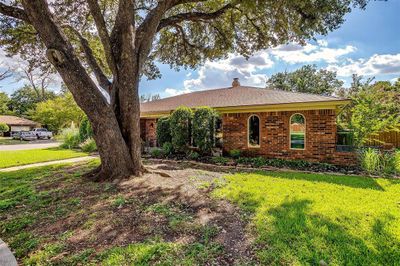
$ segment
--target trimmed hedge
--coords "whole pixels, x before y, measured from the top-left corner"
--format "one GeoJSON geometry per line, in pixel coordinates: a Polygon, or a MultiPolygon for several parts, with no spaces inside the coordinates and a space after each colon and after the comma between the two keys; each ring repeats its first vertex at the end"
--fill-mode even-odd
{"type": "Polygon", "coordinates": [[[170,120],[171,142],[176,152],[180,152],[181,153],[187,151],[190,144],[190,139],[191,121],[193,116],[193,112],[190,108],[181,106],[176,109],[171,115],[170,120]]]}
{"type": "Polygon", "coordinates": [[[195,145],[199,150],[201,154],[210,154],[214,144],[215,122],[217,114],[212,108],[208,107],[201,107],[196,109],[193,116],[193,132],[192,130],[193,140],[195,145]]]}
{"type": "Polygon", "coordinates": [[[162,117],[158,119],[157,123],[156,132],[158,144],[162,147],[165,143],[171,143],[172,139],[171,134],[170,121],[170,117],[162,117]]]}

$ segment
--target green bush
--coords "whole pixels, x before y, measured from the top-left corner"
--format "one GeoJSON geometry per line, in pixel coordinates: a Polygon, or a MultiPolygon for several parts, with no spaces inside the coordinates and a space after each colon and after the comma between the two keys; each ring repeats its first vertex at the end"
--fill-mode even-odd
{"type": "Polygon", "coordinates": [[[198,153],[194,151],[193,151],[189,153],[188,158],[191,160],[198,160],[200,156],[199,153],[198,153]]]}
{"type": "Polygon", "coordinates": [[[394,155],[394,162],[396,174],[400,175],[400,150],[397,150],[394,155]]]}
{"type": "Polygon", "coordinates": [[[212,149],[214,145],[215,125],[216,117],[217,117],[216,113],[212,108],[208,107],[199,107],[194,112],[192,126],[193,124],[193,130],[192,132],[194,144],[199,148],[200,153],[205,154],[210,154],[212,149]]]}
{"type": "Polygon", "coordinates": [[[172,140],[171,137],[170,118],[168,117],[162,117],[158,119],[157,124],[156,131],[158,144],[161,146],[162,146],[167,142],[171,143],[172,140]]]}
{"type": "Polygon", "coordinates": [[[166,155],[171,155],[173,152],[173,147],[171,143],[169,142],[165,142],[162,147],[163,153],[166,155]]]}
{"type": "Polygon", "coordinates": [[[60,146],[60,147],[68,149],[79,148],[79,144],[81,143],[80,139],[79,130],[75,128],[66,128],[61,130],[60,137],[62,141],[62,143],[60,146]]]}
{"type": "Polygon", "coordinates": [[[91,138],[86,139],[83,143],[80,144],[80,148],[85,152],[89,152],[89,153],[97,151],[97,148],[96,143],[94,139],[90,137],[91,138]]]}
{"type": "Polygon", "coordinates": [[[156,158],[164,158],[165,155],[163,150],[159,148],[155,148],[151,150],[151,157],[156,158]]]}
{"type": "Polygon", "coordinates": [[[381,166],[381,157],[379,153],[376,149],[368,148],[369,149],[362,150],[360,154],[360,158],[361,168],[368,173],[371,174],[377,173],[380,170],[381,166]]]}
{"type": "Polygon", "coordinates": [[[9,129],[8,125],[4,123],[0,123],[0,135],[2,135],[2,133],[7,132],[9,129]]]}
{"type": "Polygon", "coordinates": [[[81,121],[79,129],[79,137],[81,142],[83,142],[87,139],[93,137],[93,131],[90,123],[87,117],[86,117],[81,121]]]}
{"type": "Polygon", "coordinates": [[[217,164],[226,164],[229,160],[227,158],[223,157],[212,157],[211,160],[212,163],[217,164]]]}
{"type": "Polygon", "coordinates": [[[380,152],[379,150],[368,148],[360,152],[360,156],[361,168],[365,171],[370,174],[380,174],[391,175],[400,173],[400,151],[392,152],[380,152]]]}
{"type": "Polygon", "coordinates": [[[241,153],[241,151],[237,149],[234,149],[229,151],[229,156],[235,159],[238,159],[240,157],[241,153]]]}
{"type": "Polygon", "coordinates": [[[187,107],[178,107],[172,114],[170,118],[171,140],[171,142],[176,152],[184,153],[187,149],[190,144],[190,125],[192,117],[192,110],[187,107]]]}

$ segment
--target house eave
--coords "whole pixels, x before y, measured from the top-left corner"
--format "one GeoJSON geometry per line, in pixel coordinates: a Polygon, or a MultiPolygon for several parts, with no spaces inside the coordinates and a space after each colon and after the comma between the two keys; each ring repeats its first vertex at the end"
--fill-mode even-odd
{"type": "MultiPolygon", "coordinates": [[[[310,102],[288,103],[277,104],[259,105],[236,106],[220,107],[215,107],[213,108],[222,114],[237,113],[263,112],[286,111],[295,111],[310,110],[333,109],[338,110],[340,107],[351,103],[351,100],[344,99],[346,100],[336,100],[328,101],[310,102]]],[[[141,113],[140,118],[158,118],[163,116],[167,116],[174,110],[166,110],[168,111],[152,112],[145,112],[141,113]]]]}

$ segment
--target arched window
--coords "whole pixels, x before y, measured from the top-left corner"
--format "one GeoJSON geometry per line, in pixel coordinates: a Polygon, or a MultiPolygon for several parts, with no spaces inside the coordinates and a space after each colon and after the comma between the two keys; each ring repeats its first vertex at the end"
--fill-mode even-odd
{"type": "Polygon", "coordinates": [[[258,147],[260,144],[260,120],[258,116],[254,115],[253,115],[249,117],[248,122],[248,145],[251,147],[258,147]]]}
{"type": "Polygon", "coordinates": [[[295,114],[291,116],[290,121],[290,148],[293,149],[305,149],[305,144],[306,124],[305,117],[301,114],[295,114]]]}

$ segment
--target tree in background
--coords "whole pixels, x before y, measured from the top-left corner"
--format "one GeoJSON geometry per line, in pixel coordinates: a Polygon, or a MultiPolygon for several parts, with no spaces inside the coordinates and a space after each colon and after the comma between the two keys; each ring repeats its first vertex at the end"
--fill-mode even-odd
{"type": "Polygon", "coordinates": [[[94,179],[115,179],[141,174],[140,101],[138,90],[140,78],[145,75],[151,78],[159,77],[159,73],[154,61],[169,64],[174,68],[185,67],[195,67],[207,60],[214,60],[226,57],[228,53],[239,53],[247,58],[259,50],[291,42],[303,43],[318,34],[325,34],[337,28],[343,23],[345,14],[351,11],[351,5],[364,7],[368,0],[336,0],[314,1],[295,0],[289,1],[197,0],[148,0],[136,1],[130,0],[108,1],[70,1],[23,0],[13,1],[9,4],[0,3],[0,42],[10,54],[19,54],[28,60],[39,62],[46,57],[61,76],[79,106],[87,115],[92,125],[101,160],[101,166],[92,173],[94,179]],[[110,95],[111,102],[104,97],[97,84],[110,95]],[[91,71],[97,80],[96,84],[91,78],[91,71]]]}
{"type": "Polygon", "coordinates": [[[349,89],[344,89],[340,92],[340,96],[346,97],[351,99],[352,103],[346,106],[339,115],[338,122],[341,127],[349,129],[353,131],[355,143],[356,146],[361,146],[364,144],[376,134],[383,131],[394,130],[399,130],[400,120],[400,79],[393,85],[387,81],[379,81],[371,84],[373,79],[363,80],[361,76],[353,75],[353,81],[349,89]]]}
{"type": "Polygon", "coordinates": [[[78,126],[85,117],[83,111],[77,106],[70,92],[66,93],[51,99],[41,102],[37,104],[35,109],[32,109],[29,114],[32,119],[46,126],[49,130],[57,132],[64,127],[68,127],[72,122],[78,126]]]}
{"type": "Polygon", "coordinates": [[[160,95],[158,94],[156,94],[152,95],[151,93],[146,95],[142,94],[140,97],[140,102],[143,103],[157,100],[161,99],[160,95]]]}
{"type": "Polygon", "coordinates": [[[37,103],[50,99],[54,99],[56,96],[53,91],[45,90],[43,97],[38,95],[33,88],[28,86],[25,86],[15,91],[11,94],[10,99],[8,103],[8,107],[10,111],[11,111],[17,115],[22,116],[28,116],[36,107],[37,103]]]}
{"type": "Polygon", "coordinates": [[[343,86],[343,81],[337,79],[336,72],[323,69],[318,70],[316,65],[305,65],[300,68],[292,72],[282,72],[272,75],[267,81],[267,87],[269,88],[295,92],[309,93],[323,95],[331,95],[338,90],[343,86]]]}
{"type": "Polygon", "coordinates": [[[10,100],[7,94],[3,92],[0,92],[0,115],[4,115],[9,114],[11,113],[8,107],[9,102],[10,100]]]}
{"type": "Polygon", "coordinates": [[[4,132],[8,132],[9,130],[9,128],[7,124],[1,123],[0,124],[0,135],[2,136],[4,132]]]}

